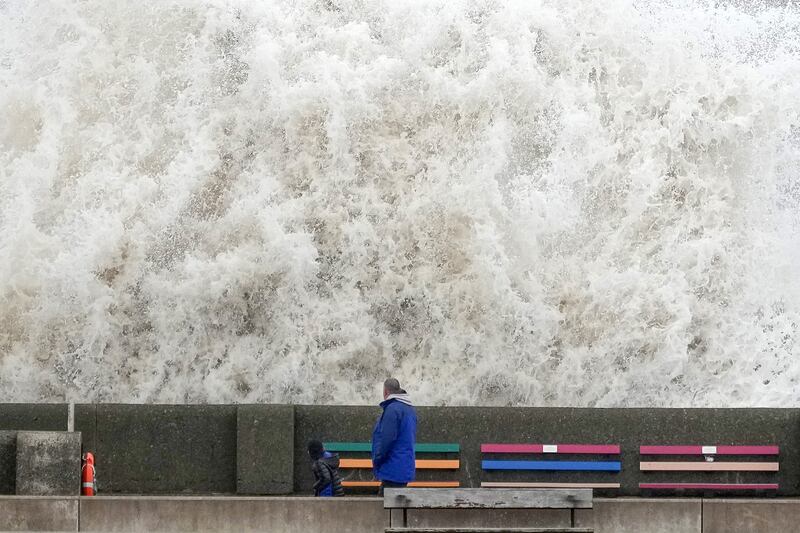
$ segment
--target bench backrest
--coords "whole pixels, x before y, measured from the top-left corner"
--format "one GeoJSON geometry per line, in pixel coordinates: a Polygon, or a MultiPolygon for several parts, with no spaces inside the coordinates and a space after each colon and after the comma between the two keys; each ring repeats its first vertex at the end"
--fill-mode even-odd
{"type": "MultiPolygon", "coordinates": [[[[779,456],[779,447],[774,445],[680,445],[648,445],[640,447],[640,456],[652,456],[650,460],[640,460],[640,471],[648,473],[683,472],[761,472],[774,473],[779,471],[779,464],[776,460],[767,462],[748,460],[723,461],[714,460],[720,456],[779,456]],[[677,456],[706,456],[707,460],[675,460],[677,456]],[[671,456],[663,461],[662,456],[671,456]]],[[[666,482],[639,482],[639,488],[645,490],[694,490],[739,491],[779,490],[778,483],[767,483],[739,482],[737,473],[735,483],[727,483],[716,480],[706,480],[702,482],[678,482],[673,479],[666,482]]]]}
{"type": "MultiPolygon", "coordinates": [[[[340,458],[340,468],[344,470],[343,487],[356,489],[375,488],[380,487],[380,482],[372,479],[372,463],[367,454],[371,451],[371,442],[327,442],[323,445],[327,451],[343,453],[348,455],[340,458]],[[371,479],[363,479],[366,474],[371,479]]],[[[417,456],[415,464],[417,470],[429,470],[447,472],[446,477],[457,475],[460,468],[460,461],[458,457],[461,446],[457,443],[415,443],[415,452],[417,456]],[[440,458],[428,459],[422,458],[431,456],[440,458]]],[[[417,487],[436,487],[440,488],[460,486],[460,481],[456,479],[435,480],[430,478],[411,482],[408,486],[417,487]]],[[[429,477],[425,474],[423,478],[429,477]]]]}
{"type": "MultiPolygon", "coordinates": [[[[668,459],[664,461],[660,460],[640,461],[640,471],[722,471],[745,472],[777,472],[780,464],[776,461],[769,462],[749,461],[677,461],[668,459]]],[[[716,456],[777,456],[779,452],[779,446],[640,446],[640,456],[665,456],[694,456],[703,455],[709,458],[716,456]]]]}
{"type": "MultiPolygon", "coordinates": [[[[534,460],[490,460],[484,459],[481,464],[483,470],[523,470],[546,471],[589,471],[620,472],[622,463],[618,460],[611,461],[603,460],[582,460],[578,461],[544,460],[540,459],[534,460]]],[[[595,456],[602,455],[609,456],[620,455],[620,445],[563,444],[481,444],[481,450],[482,454],[514,454],[551,455],[584,455],[595,456]]]]}
{"type": "Polygon", "coordinates": [[[429,508],[473,509],[477,508],[490,509],[574,509],[592,508],[592,489],[509,490],[505,489],[438,489],[416,488],[386,488],[384,492],[384,508],[390,509],[429,508]]]}

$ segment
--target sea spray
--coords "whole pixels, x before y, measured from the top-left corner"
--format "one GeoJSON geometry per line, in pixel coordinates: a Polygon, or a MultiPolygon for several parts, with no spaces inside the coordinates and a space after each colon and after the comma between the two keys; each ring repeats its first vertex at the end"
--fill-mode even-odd
{"type": "Polygon", "coordinates": [[[787,406],[800,398],[800,280],[800,9],[775,3],[611,0],[419,1],[76,0],[25,2],[0,1],[0,401],[375,403],[384,377],[396,375],[420,404],[627,406],[787,406]]]}

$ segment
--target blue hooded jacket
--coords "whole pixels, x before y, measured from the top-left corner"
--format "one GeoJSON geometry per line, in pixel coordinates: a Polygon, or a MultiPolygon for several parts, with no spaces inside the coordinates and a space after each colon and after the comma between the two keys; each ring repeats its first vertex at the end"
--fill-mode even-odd
{"type": "Polygon", "coordinates": [[[376,479],[383,481],[391,481],[397,483],[407,483],[415,479],[415,457],[414,448],[416,436],[417,415],[406,392],[401,390],[401,394],[393,394],[380,404],[384,410],[377,422],[372,437],[372,455],[373,469],[376,479]]]}

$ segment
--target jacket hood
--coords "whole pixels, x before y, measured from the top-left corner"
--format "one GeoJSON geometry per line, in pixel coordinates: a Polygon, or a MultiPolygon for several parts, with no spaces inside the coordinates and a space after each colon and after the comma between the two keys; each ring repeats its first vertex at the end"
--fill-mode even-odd
{"type": "Polygon", "coordinates": [[[326,454],[320,459],[325,463],[331,467],[337,469],[339,468],[340,460],[339,455],[334,453],[326,452],[326,454]]]}
{"type": "Polygon", "coordinates": [[[413,404],[408,393],[402,389],[401,392],[396,394],[392,394],[387,397],[384,401],[379,404],[382,406],[384,406],[393,399],[413,407],[413,404]]]}

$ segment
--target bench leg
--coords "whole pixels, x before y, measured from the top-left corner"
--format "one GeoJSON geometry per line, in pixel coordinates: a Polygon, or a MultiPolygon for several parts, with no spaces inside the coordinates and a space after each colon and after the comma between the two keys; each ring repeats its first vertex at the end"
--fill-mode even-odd
{"type": "Polygon", "coordinates": [[[407,520],[406,509],[390,509],[390,527],[407,527],[407,520]]]}

